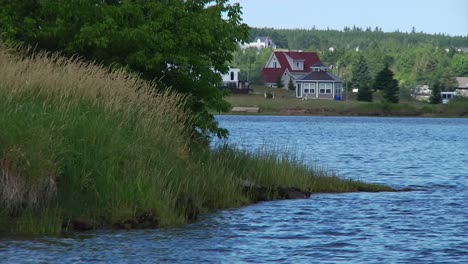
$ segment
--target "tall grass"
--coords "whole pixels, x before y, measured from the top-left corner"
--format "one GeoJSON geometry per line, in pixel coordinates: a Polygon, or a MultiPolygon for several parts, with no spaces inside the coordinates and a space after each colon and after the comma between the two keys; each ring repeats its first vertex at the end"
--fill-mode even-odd
{"type": "Polygon", "coordinates": [[[3,215],[21,215],[23,211],[35,211],[40,213],[53,204],[58,204],[61,211],[58,215],[70,216],[85,215],[94,218],[105,216],[112,217],[129,217],[120,213],[134,214],[137,208],[157,208],[163,220],[177,218],[172,211],[173,196],[179,186],[163,186],[171,176],[169,172],[174,168],[184,167],[188,161],[190,140],[190,118],[184,109],[185,98],[179,94],[167,92],[158,92],[155,84],[141,80],[138,76],[119,71],[111,72],[100,66],[76,58],[66,59],[55,54],[39,53],[28,56],[16,56],[15,47],[4,47],[0,48],[0,125],[2,129],[0,133],[0,202],[3,215]]]}
{"type": "Polygon", "coordinates": [[[313,192],[334,192],[368,190],[389,190],[385,187],[345,180],[302,166],[300,161],[270,153],[249,153],[224,146],[213,150],[195,146],[191,139],[192,115],[185,110],[186,97],[170,91],[159,91],[155,83],[143,81],[136,75],[120,70],[112,71],[77,58],[66,59],[56,54],[35,53],[16,47],[0,45],[0,233],[57,234],[62,230],[62,225],[74,218],[87,218],[97,226],[114,224],[137,217],[143,212],[152,212],[162,226],[178,225],[194,219],[193,214],[251,203],[252,199],[242,188],[242,182],[246,181],[267,187],[284,186],[296,187],[313,192]]]}

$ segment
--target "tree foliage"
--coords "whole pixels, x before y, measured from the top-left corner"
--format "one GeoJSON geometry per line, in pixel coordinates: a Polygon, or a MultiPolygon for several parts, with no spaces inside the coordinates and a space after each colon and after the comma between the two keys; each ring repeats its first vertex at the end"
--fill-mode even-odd
{"type": "Polygon", "coordinates": [[[393,72],[389,69],[389,65],[387,63],[385,66],[376,76],[374,84],[374,90],[377,91],[382,91],[394,80],[394,76],[393,72]]]}
{"type": "Polygon", "coordinates": [[[386,102],[393,103],[398,103],[399,101],[399,87],[398,82],[397,80],[392,78],[391,80],[384,90],[384,94],[383,97],[386,102]]]}
{"type": "Polygon", "coordinates": [[[358,91],[357,98],[358,101],[371,102],[372,102],[373,98],[373,94],[372,90],[369,85],[363,85],[365,86],[361,86],[358,91]]]}
{"type": "Polygon", "coordinates": [[[278,75],[275,82],[277,88],[283,88],[284,86],[283,79],[282,81],[282,76],[280,75],[278,75]]]}
{"type": "Polygon", "coordinates": [[[233,58],[232,65],[240,69],[240,73],[239,75],[242,80],[247,80],[251,83],[256,84],[264,84],[263,78],[261,74],[263,68],[270,57],[273,51],[272,49],[268,48],[259,50],[256,48],[252,48],[242,49],[238,48],[233,54],[233,58]]]}
{"type": "Polygon", "coordinates": [[[432,86],[432,93],[429,99],[429,103],[434,104],[439,104],[442,102],[441,91],[440,83],[439,82],[435,82],[432,86]]]}
{"type": "Polygon", "coordinates": [[[169,87],[189,95],[189,106],[195,114],[197,130],[205,134],[213,132],[221,136],[226,135],[227,131],[219,128],[209,109],[217,111],[227,111],[229,106],[215,86],[220,82],[220,76],[215,72],[226,72],[228,68],[226,62],[232,60],[232,52],[238,48],[238,41],[246,41],[248,34],[248,26],[242,22],[240,5],[230,3],[226,0],[175,0],[171,1],[159,0],[155,1],[97,0],[63,1],[53,0],[27,0],[23,1],[0,1],[0,28],[3,38],[16,40],[49,51],[59,51],[68,56],[78,55],[113,67],[125,67],[140,74],[145,78],[151,80],[159,80],[163,87],[169,87]]]}
{"type": "Polygon", "coordinates": [[[399,101],[399,89],[398,82],[394,77],[394,76],[393,72],[389,69],[389,65],[387,63],[384,68],[378,73],[375,79],[374,86],[374,90],[379,91],[377,90],[382,90],[384,91],[384,95],[383,97],[386,102],[394,103],[398,103],[399,101]]]}
{"type": "Polygon", "coordinates": [[[295,86],[293,81],[292,78],[290,78],[288,84],[288,89],[291,90],[295,90],[295,86]]]}
{"type": "Polygon", "coordinates": [[[367,63],[365,58],[361,53],[357,62],[353,65],[352,82],[352,86],[358,89],[358,101],[365,101],[372,102],[372,93],[371,86],[372,78],[370,75],[367,63]]]}

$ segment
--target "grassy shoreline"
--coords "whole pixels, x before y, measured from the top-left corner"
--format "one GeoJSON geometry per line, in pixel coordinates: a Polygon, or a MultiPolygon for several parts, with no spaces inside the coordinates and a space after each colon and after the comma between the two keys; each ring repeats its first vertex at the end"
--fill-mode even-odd
{"type": "Polygon", "coordinates": [[[175,93],[157,92],[157,87],[123,71],[111,72],[99,66],[75,59],[65,59],[56,55],[44,54],[23,57],[15,48],[0,46],[0,166],[0,235],[56,235],[76,229],[115,228],[151,228],[175,226],[196,220],[197,215],[220,209],[249,205],[259,200],[252,188],[246,190],[244,183],[267,190],[263,195],[267,200],[285,198],[277,190],[289,188],[307,193],[328,192],[393,191],[390,187],[339,178],[324,171],[306,167],[300,160],[282,153],[266,152],[251,153],[224,146],[212,149],[194,144],[190,132],[192,121],[184,106],[186,98],[175,93]]]}
{"type": "MultiPolygon", "coordinates": [[[[293,92],[282,89],[254,86],[254,94],[244,95],[229,95],[226,100],[234,107],[259,107],[258,113],[240,113],[253,115],[257,114],[268,115],[304,115],[327,116],[371,116],[394,117],[468,117],[468,99],[461,99],[453,101],[448,104],[442,104],[434,105],[423,102],[415,101],[404,101],[398,104],[394,104],[379,102],[379,100],[382,96],[380,92],[375,94],[376,99],[372,103],[356,101],[352,98],[346,101],[320,100],[302,100],[295,98],[293,92]],[[266,99],[262,92],[275,92],[275,99],[266,99]]],[[[236,114],[239,112],[232,112],[228,114],[236,114]]]]}

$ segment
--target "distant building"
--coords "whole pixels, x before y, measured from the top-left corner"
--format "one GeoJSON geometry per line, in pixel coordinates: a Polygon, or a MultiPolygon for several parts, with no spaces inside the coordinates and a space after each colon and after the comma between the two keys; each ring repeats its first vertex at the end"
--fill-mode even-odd
{"type": "Polygon", "coordinates": [[[230,68],[228,72],[225,74],[221,74],[222,79],[222,83],[221,87],[224,88],[230,89],[232,93],[249,93],[250,91],[250,86],[249,82],[240,80],[239,79],[240,68],[230,68]]]}
{"type": "Polygon", "coordinates": [[[256,37],[252,42],[241,45],[241,48],[256,48],[258,49],[271,48],[275,49],[276,47],[272,40],[269,36],[265,36],[267,37],[256,37]]]}
{"type": "Polygon", "coordinates": [[[457,83],[457,87],[456,90],[455,90],[458,96],[467,97],[468,97],[468,77],[457,77],[456,79],[457,83]]]}
{"type": "Polygon", "coordinates": [[[321,63],[319,63],[312,66],[312,70],[310,73],[298,80],[296,80],[296,97],[306,99],[332,99],[341,100],[342,96],[343,87],[342,86],[343,81],[338,77],[328,71],[330,69],[321,63]]]}
{"type": "Polygon", "coordinates": [[[228,72],[225,74],[223,74],[221,75],[223,84],[222,86],[227,87],[232,87],[237,88],[239,81],[239,75],[240,69],[238,68],[230,68],[228,72]]]}
{"type": "Polygon", "coordinates": [[[266,85],[272,86],[276,86],[276,81],[279,75],[283,83],[286,87],[292,77],[293,81],[303,78],[311,71],[311,67],[315,64],[320,63],[320,60],[316,52],[305,52],[281,50],[275,50],[270,57],[262,71],[263,79],[266,85]]]}
{"type": "Polygon", "coordinates": [[[449,103],[452,100],[457,97],[457,93],[455,92],[441,92],[442,103],[445,104],[449,103]]]}
{"type": "Polygon", "coordinates": [[[328,71],[330,69],[321,63],[317,53],[313,52],[287,51],[275,50],[267,62],[262,72],[265,84],[271,86],[275,86],[279,77],[286,88],[291,79],[296,88],[296,97],[308,99],[328,99],[341,98],[342,90],[342,80],[328,71]]]}
{"type": "Polygon", "coordinates": [[[412,97],[420,101],[428,101],[432,92],[432,91],[428,85],[418,85],[413,89],[412,96],[412,97]]]}

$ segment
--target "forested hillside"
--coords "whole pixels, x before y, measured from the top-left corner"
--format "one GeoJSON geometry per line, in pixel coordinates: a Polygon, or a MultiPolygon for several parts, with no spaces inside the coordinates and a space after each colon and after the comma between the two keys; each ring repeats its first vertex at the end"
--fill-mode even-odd
{"type": "MultiPolygon", "coordinates": [[[[363,54],[368,64],[370,72],[374,76],[388,63],[395,76],[399,81],[401,87],[413,87],[417,84],[430,84],[437,80],[445,84],[447,89],[453,88],[455,84],[454,77],[463,76],[468,76],[468,36],[431,35],[414,31],[409,33],[399,32],[385,33],[379,28],[370,28],[364,29],[356,27],[350,28],[346,27],[343,31],[331,30],[252,28],[249,35],[252,40],[257,36],[270,36],[277,48],[318,52],[321,59],[325,64],[334,66],[334,72],[347,81],[351,80],[352,65],[356,62],[359,53],[363,54]]],[[[271,53],[271,50],[264,50],[259,53],[255,50],[238,50],[235,55],[234,66],[240,67],[246,79],[250,69],[249,79],[253,82],[261,82],[260,71],[271,53]]]]}

